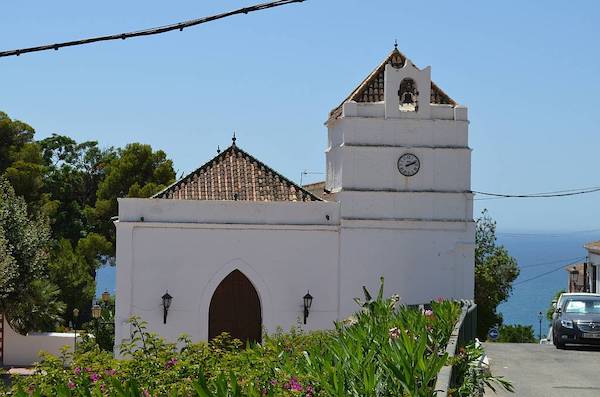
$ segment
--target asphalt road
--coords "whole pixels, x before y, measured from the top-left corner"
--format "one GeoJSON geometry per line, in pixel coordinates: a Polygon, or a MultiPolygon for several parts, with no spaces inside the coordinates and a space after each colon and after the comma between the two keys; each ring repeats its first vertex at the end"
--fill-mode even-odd
{"type": "Polygon", "coordinates": [[[590,347],[571,347],[566,350],[558,350],[552,345],[493,343],[485,343],[484,347],[489,358],[492,374],[503,376],[512,382],[515,387],[515,394],[497,389],[497,394],[488,390],[484,396],[553,397],[575,396],[580,397],[600,397],[600,348],[590,347]]]}

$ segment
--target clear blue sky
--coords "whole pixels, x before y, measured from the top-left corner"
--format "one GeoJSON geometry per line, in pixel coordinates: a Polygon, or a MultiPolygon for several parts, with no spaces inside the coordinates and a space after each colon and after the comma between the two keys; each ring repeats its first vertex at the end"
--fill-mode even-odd
{"type": "MultiPolygon", "coordinates": [[[[600,100],[599,1],[530,1],[419,1],[309,0],[304,3],[218,21],[179,32],[0,59],[0,109],[36,127],[39,139],[55,132],[82,140],[97,140],[104,146],[140,141],[167,151],[179,172],[190,171],[212,157],[218,144],[228,146],[233,129],[238,133],[239,145],[292,179],[299,180],[301,170],[323,171],[327,113],[390,51],[397,37],[400,49],[420,67],[431,65],[433,80],[460,103],[470,107],[470,145],[473,149],[472,184],[474,190],[514,193],[546,191],[600,185],[600,130],[597,113],[600,100]]],[[[106,1],[98,2],[67,1],[53,2],[6,2],[1,6],[0,49],[4,50],[161,25],[249,5],[252,1],[106,1]]],[[[600,229],[600,193],[576,198],[536,200],[494,200],[477,202],[477,211],[486,206],[503,230],[554,231],[600,229]]]]}

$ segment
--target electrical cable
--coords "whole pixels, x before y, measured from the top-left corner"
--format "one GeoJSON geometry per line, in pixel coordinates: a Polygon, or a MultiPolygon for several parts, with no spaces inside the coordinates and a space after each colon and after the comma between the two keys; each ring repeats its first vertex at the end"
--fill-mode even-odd
{"type": "Polygon", "coordinates": [[[50,50],[57,50],[63,47],[83,45],[102,41],[119,40],[123,40],[134,37],[155,35],[175,30],[181,31],[185,28],[209,22],[238,14],[247,14],[253,12],[277,7],[294,3],[300,3],[307,0],[278,0],[265,3],[262,3],[215,15],[189,20],[167,25],[136,31],[94,37],[90,38],[38,46],[6,51],[0,51],[0,57],[17,56],[26,53],[50,50]]]}
{"type": "Polygon", "coordinates": [[[572,262],[565,265],[561,265],[561,266],[549,271],[542,273],[539,274],[530,278],[517,282],[513,283],[513,286],[521,285],[522,284],[538,279],[542,277],[560,270],[563,269],[568,266],[577,264],[578,262],[577,260],[576,262],[572,262]]]}
{"type": "Polygon", "coordinates": [[[553,264],[564,262],[579,261],[585,259],[585,256],[580,256],[578,257],[568,258],[566,259],[556,260],[548,262],[543,262],[531,264],[527,265],[519,266],[520,269],[531,268],[536,267],[553,264]]]}
{"type": "Polygon", "coordinates": [[[496,198],[539,198],[562,197],[570,196],[593,193],[600,191],[600,187],[589,187],[591,188],[577,189],[573,189],[557,191],[536,193],[524,194],[512,194],[492,193],[488,192],[472,191],[472,193],[486,196],[490,196],[493,198],[482,198],[476,200],[482,200],[496,198]]]}

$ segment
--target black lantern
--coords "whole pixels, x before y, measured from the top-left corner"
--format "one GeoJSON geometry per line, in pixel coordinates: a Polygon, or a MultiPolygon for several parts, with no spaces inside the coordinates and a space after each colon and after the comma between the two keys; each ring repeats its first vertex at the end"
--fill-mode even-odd
{"type": "Polygon", "coordinates": [[[313,297],[310,294],[308,290],[307,293],[303,298],[304,308],[304,324],[306,324],[306,320],[309,314],[309,310],[312,304],[313,297]]]}
{"type": "Polygon", "coordinates": [[[164,324],[166,324],[167,314],[171,304],[172,300],[173,297],[168,293],[168,289],[165,294],[162,296],[163,308],[164,320],[164,324]]]}
{"type": "Polygon", "coordinates": [[[110,299],[111,296],[110,293],[106,290],[102,293],[101,298],[104,303],[108,303],[110,299]]]}

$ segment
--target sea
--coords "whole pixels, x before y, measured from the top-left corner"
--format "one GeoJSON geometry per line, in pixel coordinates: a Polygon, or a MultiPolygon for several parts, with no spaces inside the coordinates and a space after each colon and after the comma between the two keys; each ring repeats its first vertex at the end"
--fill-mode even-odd
{"type": "MultiPolygon", "coordinates": [[[[508,300],[500,305],[498,310],[503,316],[505,324],[514,324],[531,325],[534,329],[536,337],[540,331],[539,313],[542,312],[542,320],[541,324],[542,336],[546,336],[549,326],[545,314],[555,293],[560,290],[567,288],[568,274],[564,269],[569,264],[582,262],[585,258],[586,251],[582,246],[588,242],[600,240],[600,229],[586,232],[545,233],[509,232],[497,232],[497,243],[506,247],[511,256],[516,259],[520,269],[520,275],[514,283],[512,293],[508,300]]],[[[103,266],[97,272],[96,280],[98,297],[103,291],[108,290],[112,295],[115,291],[115,268],[110,266],[103,266]]]]}

